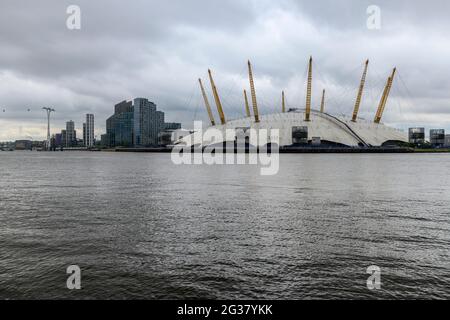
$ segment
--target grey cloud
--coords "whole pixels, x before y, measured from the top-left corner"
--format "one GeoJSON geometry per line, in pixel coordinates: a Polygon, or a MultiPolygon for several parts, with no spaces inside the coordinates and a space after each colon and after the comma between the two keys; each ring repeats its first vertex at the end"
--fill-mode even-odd
{"type": "Polygon", "coordinates": [[[254,66],[259,101],[263,113],[279,109],[281,90],[285,89],[290,107],[302,106],[304,100],[305,68],[309,55],[314,55],[314,102],[318,103],[322,87],[327,87],[327,107],[334,112],[350,113],[364,60],[370,58],[368,86],[361,112],[366,117],[372,116],[385,81],[392,67],[397,66],[399,70],[385,120],[406,127],[410,123],[420,123],[423,114],[440,114],[438,125],[444,125],[449,129],[450,111],[449,82],[448,78],[450,45],[447,33],[450,27],[447,15],[450,4],[446,1],[417,2],[405,1],[305,1],[286,0],[210,1],[203,0],[135,1],[26,1],[3,0],[0,15],[0,83],[0,110],[6,107],[7,113],[0,112],[0,122],[4,124],[0,137],[17,137],[4,131],[10,127],[35,124],[34,133],[42,126],[43,118],[39,107],[50,104],[57,109],[53,126],[57,131],[71,118],[80,126],[84,112],[95,112],[100,133],[116,102],[138,96],[146,96],[155,101],[170,121],[180,121],[189,127],[195,118],[207,119],[196,82],[198,77],[206,78],[206,69],[212,68],[229,119],[243,114],[242,88],[247,87],[246,60],[251,59],[254,66]],[[82,30],[70,31],[65,27],[67,6],[76,3],[82,9],[82,30]],[[382,15],[382,30],[374,31],[366,29],[366,7],[372,4],[380,5],[382,15]]]}

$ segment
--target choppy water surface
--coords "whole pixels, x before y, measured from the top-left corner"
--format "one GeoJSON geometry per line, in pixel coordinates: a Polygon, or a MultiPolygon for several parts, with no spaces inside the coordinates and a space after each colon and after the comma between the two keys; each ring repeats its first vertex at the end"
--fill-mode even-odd
{"type": "Polygon", "coordinates": [[[0,298],[121,298],[154,299],[202,298],[293,299],[328,298],[450,298],[450,155],[319,154],[315,155],[281,155],[281,168],[278,176],[260,176],[258,166],[174,166],[168,154],[95,153],[83,152],[42,153],[34,152],[0,152],[0,298]],[[66,266],[80,265],[82,272],[82,291],[66,290],[66,266]],[[366,267],[377,264],[382,270],[382,288],[378,291],[368,291],[366,267]]]}

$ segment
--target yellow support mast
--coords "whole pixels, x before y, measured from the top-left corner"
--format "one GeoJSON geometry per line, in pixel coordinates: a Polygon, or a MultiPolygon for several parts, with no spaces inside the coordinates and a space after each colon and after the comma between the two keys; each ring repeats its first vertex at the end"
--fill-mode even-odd
{"type": "Polygon", "coordinates": [[[325,92],[326,92],[324,88],[323,90],[321,102],[320,112],[323,113],[324,113],[325,97],[325,92]]]}
{"type": "Polygon", "coordinates": [[[207,112],[212,126],[215,126],[215,120],[212,112],[211,107],[209,102],[204,88],[202,82],[200,78],[198,79],[200,86],[201,90],[207,112]]]}
{"type": "Polygon", "coordinates": [[[310,57],[308,71],[308,78],[307,89],[306,100],[305,117],[305,121],[310,121],[311,105],[311,101],[312,81],[312,57],[310,57]]]}
{"type": "Polygon", "coordinates": [[[214,81],[212,77],[212,75],[211,70],[208,69],[209,78],[211,83],[211,87],[212,87],[214,97],[219,115],[221,122],[222,126],[226,124],[226,121],[222,106],[214,81]]]}
{"type": "Polygon", "coordinates": [[[396,71],[396,68],[394,68],[392,73],[390,77],[388,79],[381,99],[378,107],[376,115],[374,121],[375,123],[379,124],[381,120],[390,92],[393,82],[396,71]]]}
{"type": "Polygon", "coordinates": [[[374,121],[375,123],[379,123],[381,118],[382,117],[379,117],[383,102],[387,93],[387,91],[388,85],[390,81],[390,77],[389,77],[383,91],[383,93],[378,106],[374,121]]]}
{"type": "Polygon", "coordinates": [[[285,94],[283,90],[282,93],[282,113],[285,113],[286,112],[285,107],[285,94]]]}
{"type": "Polygon", "coordinates": [[[358,93],[357,96],[354,108],[352,119],[353,122],[356,122],[359,110],[363,92],[365,84],[367,73],[369,61],[368,59],[365,63],[365,66],[363,74],[361,80],[358,93]]]}
{"type": "Polygon", "coordinates": [[[251,92],[252,102],[255,120],[256,124],[260,122],[258,108],[257,104],[256,95],[253,77],[252,68],[250,61],[248,61],[248,67],[249,77],[251,92]]]}
{"type": "Polygon", "coordinates": [[[245,105],[246,115],[247,117],[251,117],[251,115],[249,105],[247,94],[246,90],[244,88],[244,95],[245,105]]]}

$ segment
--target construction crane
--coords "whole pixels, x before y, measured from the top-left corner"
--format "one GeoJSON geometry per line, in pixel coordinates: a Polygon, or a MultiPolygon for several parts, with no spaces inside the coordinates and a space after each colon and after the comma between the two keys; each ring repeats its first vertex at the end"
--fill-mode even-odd
{"type": "Polygon", "coordinates": [[[326,93],[325,89],[323,89],[321,102],[320,111],[322,113],[324,113],[325,97],[325,91],[326,93]]]}
{"type": "Polygon", "coordinates": [[[311,105],[311,101],[312,81],[312,56],[311,56],[309,61],[308,72],[308,78],[307,89],[306,100],[305,117],[305,121],[310,121],[311,105]]]}
{"type": "Polygon", "coordinates": [[[257,104],[256,95],[253,77],[252,68],[250,61],[248,61],[248,67],[249,77],[251,92],[252,101],[253,109],[255,120],[256,124],[260,122],[258,108],[257,104]]]}
{"type": "Polygon", "coordinates": [[[359,88],[355,104],[352,119],[352,121],[355,122],[357,121],[357,118],[359,110],[363,92],[365,84],[367,72],[368,68],[369,60],[366,60],[365,65],[364,71],[361,79],[359,88]]]}
{"type": "Polygon", "coordinates": [[[201,90],[207,112],[212,126],[215,126],[215,120],[212,112],[211,107],[209,102],[204,88],[202,82],[200,78],[198,79],[200,86],[201,90]]]}
{"type": "Polygon", "coordinates": [[[285,107],[285,94],[283,90],[282,93],[282,113],[285,113],[286,112],[285,107]]]}
{"type": "Polygon", "coordinates": [[[244,89],[243,93],[244,93],[245,106],[246,114],[247,117],[251,117],[251,115],[249,105],[247,94],[246,90],[244,89]]]}
{"type": "Polygon", "coordinates": [[[210,69],[208,69],[208,72],[211,85],[215,101],[219,115],[221,122],[222,125],[226,125],[226,121],[222,106],[214,81],[212,77],[212,74],[210,69]]]}
{"type": "Polygon", "coordinates": [[[375,117],[374,122],[378,124],[380,123],[387,102],[393,82],[396,71],[396,68],[394,68],[391,75],[388,79],[381,99],[375,117]]]}

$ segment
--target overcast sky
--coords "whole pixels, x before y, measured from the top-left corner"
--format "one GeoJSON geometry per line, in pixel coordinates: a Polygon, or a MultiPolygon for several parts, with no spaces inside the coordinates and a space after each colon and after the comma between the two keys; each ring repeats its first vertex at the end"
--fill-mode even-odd
{"type": "Polygon", "coordinates": [[[351,114],[365,59],[370,59],[367,87],[361,108],[361,117],[372,119],[385,82],[393,67],[397,66],[398,72],[383,120],[387,124],[400,128],[418,125],[450,129],[450,1],[361,1],[235,0],[168,0],[164,1],[72,0],[35,1],[1,0],[0,8],[0,141],[25,138],[44,139],[46,134],[46,119],[41,107],[48,106],[56,109],[52,121],[52,133],[58,133],[68,120],[74,120],[80,136],[84,114],[95,113],[97,136],[105,132],[105,119],[112,114],[114,103],[138,97],[147,97],[166,113],[166,120],[182,122],[184,127],[191,127],[194,119],[207,120],[197,80],[201,76],[207,85],[207,69],[211,67],[228,118],[238,118],[244,114],[243,89],[248,87],[246,60],[252,60],[261,114],[281,110],[281,90],[285,90],[289,107],[304,107],[307,59],[312,54],[314,61],[313,103],[317,107],[323,87],[327,90],[326,110],[335,114],[351,114]],[[68,30],[66,8],[73,3],[81,8],[81,30],[68,30]],[[368,5],[378,5],[381,10],[381,30],[367,29],[368,5]]]}

